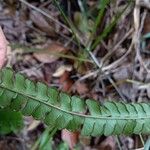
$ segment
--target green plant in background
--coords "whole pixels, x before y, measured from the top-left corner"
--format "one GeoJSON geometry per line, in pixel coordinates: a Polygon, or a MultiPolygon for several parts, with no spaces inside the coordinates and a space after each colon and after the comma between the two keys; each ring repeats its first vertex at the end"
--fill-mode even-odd
{"type": "MultiPolygon", "coordinates": [[[[47,127],[40,137],[39,137],[35,143],[32,147],[31,150],[37,150],[35,149],[44,150],[52,150],[54,149],[53,146],[53,136],[55,132],[56,132],[54,128],[48,127],[47,127]]],[[[55,149],[60,150],[69,150],[69,147],[67,143],[65,142],[61,142],[55,149]]]]}
{"type": "Polygon", "coordinates": [[[52,137],[55,132],[56,131],[52,129],[54,128],[49,127],[45,129],[45,130],[35,143],[31,149],[32,150],[36,150],[38,148],[41,150],[52,150],[53,149],[52,146],[52,137]]]}
{"type": "Polygon", "coordinates": [[[105,102],[102,106],[97,102],[93,100],[82,100],[78,97],[74,96],[70,96],[65,93],[61,92],[60,93],[55,89],[47,87],[45,84],[39,82],[35,84],[35,83],[28,79],[25,79],[24,75],[18,74],[14,74],[11,69],[3,69],[0,73],[0,108],[9,108],[14,111],[21,111],[25,115],[29,116],[32,115],[36,119],[44,121],[53,131],[60,130],[65,128],[69,130],[73,131],[81,129],[81,134],[89,136],[98,136],[103,134],[107,136],[110,135],[133,134],[139,134],[141,133],[146,134],[150,133],[150,107],[149,103],[133,103],[127,104],[120,102],[105,102]],[[85,112],[90,112],[86,115],[85,112]]]}
{"type": "MultiPolygon", "coordinates": [[[[70,30],[71,28],[73,38],[74,38],[77,43],[77,45],[79,48],[78,57],[82,59],[87,59],[89,55],[105,38],[107,38],[113,29],[117,24],[119,21],[119,20],[123,14],[131,4],[134,1],[129,0],[128,2],[127,0],[127,4],[121,11],[117,11],[108,24],[104,26],[101,32],[99,33],[97,33],[102,23],[103,19],[103,17],[107,11],[107,9],[111,1],[109,0],[103,0],[98,1],[96,7],[93,8],[95,9],[88,9],[88,5],[86,1],[84,0],[77,0],[77,1],[80,11],[74,13],[74,20],[70,19],[69,14],[67,17],[67,12],[63,9],[57,0],[54,0],[54,3],[62,15],[66,23],[67,25],[68,23],[70,30]]],[[[81,61],[76,61],[75,64],[75,68],[80,68],[82,63],[84,63],[81,61]]]]}

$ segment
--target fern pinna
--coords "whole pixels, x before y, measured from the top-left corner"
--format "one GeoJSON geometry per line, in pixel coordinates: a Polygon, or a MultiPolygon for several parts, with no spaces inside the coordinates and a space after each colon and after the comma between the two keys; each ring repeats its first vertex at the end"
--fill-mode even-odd
{"type": "Polygon", "coordinates": [[[22,75],[18,73],[15,74],[11,69],[6,68],[0,71],[0,108],[7,108],[11,109],[15,111],[21,111],[25,115],[32,116],[36,119],[44,121],[48,125],[56,128],[61,129],[65,128],[72,131],[78,130],[82,129],[81,133],[84,135],[98,136],[103,134],[107,136],[109,135],[130,134],[139,134],[141,133],[146,134],[150,133],[150,103],[133,103],[127,104],[120,102],[105,102],[102,106],[97,102],[93,100],[82,100],[78,97],[74,96],[70,96],[65,93],[56,91],[56,89],[47,87],[45,84],[39,82],[35,84],[35,83],[28,79],[27,79],[22,75]]]}

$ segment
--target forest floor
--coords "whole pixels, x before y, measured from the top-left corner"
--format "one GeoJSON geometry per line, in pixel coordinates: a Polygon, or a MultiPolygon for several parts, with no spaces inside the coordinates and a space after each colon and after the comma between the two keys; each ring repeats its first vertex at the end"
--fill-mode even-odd
{"type": "MultiPolygon", "coordinates": [[[[16,71],[24,74],[34,81],[41,81],[60,90],[68,93],[72,95],[77,95],[84,99],[90,98],[102,102],[109,100],[128,102],[146,102],[150,100],[150,15],[149,8],[150,4],[139,3],[134,1],[130,2],[125,0],[108,1],[90,0],[80,0],[74,1],[60,0],[59,2],[50,0],[17,0],[6,0],[0,3],[0,24],[9,43],[6,66],[12,67],[16,71]]],[[[113,150],[120,149],[125,150],[143,148],[143,142],[147,141],[147,136],[137,135],[128,136],[90,137],[85,137],[76,132],[72,133],[66,130],[63,130],[56,133],[53,138],[52,143],[54,150],[63,141],[67,141],[70,148],[76,147],[76,149],[93,150],[113,150]]],[[[29,149],[34,145],[44,131],[46,127],[42,122],[34,120],[32,117],[24,117],[24,129],[16,134],[11,134],[0,137],[0,150],[29,149]]]]}

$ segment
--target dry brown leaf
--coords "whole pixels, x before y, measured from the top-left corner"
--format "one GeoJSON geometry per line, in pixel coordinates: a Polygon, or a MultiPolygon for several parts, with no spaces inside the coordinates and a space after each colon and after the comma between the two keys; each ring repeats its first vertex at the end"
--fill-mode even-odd
{"type": "Polygon", "coordinates": [[[33,121],[29,126],[27,129],[28,132],[32,131],[38,127],[38,126],[41,122],[42,121],[34,120],[33,121]]]}
{"type": "Polygon", "coordinates": [[[116,150],[116,148],[115,139],[111,136],[107,137],[101,144],[100,143],[99,150],[116,150]]]}
{"type": "Polygon", "coordinates": [[[65,53],[67,50],[67,48],[66,48],[62,45],[58,43],[55,43],[55,42],[49,45],[49,46],[46,50],[42,50],[34,53],[33,56],[39,61],[43,63],[51,63],[57,60],[57,58],[58,60],[60,56],[57,54],[61,53],[65,53]]]}
{"type": "Polygon", "coordinates": [[[4,63],[6,58],[7,46],[7,42],[2,30],[0,26],[0,69],[2,67],[4,63]]]}
{"type": "Polygon", "coordinates": [[[70,65],[63,65],[61,66],[57,69],[53,75],[53,77],[59,77],[63,75],[66,71],[70,72],[72,70],[72,66],[70,65]]]}
{"type": "Polygon", "coordinates": [[[75,86],[75,90],[77,90],[77,91],[80,95],[88,93],[89,90],[86,84],[85,83],[77,82],[76,82],[75,86]]]}
{"type": "Polygon", "coordinates": [[[47,22],[44,16],[40,13],[36,11],[32,10],[30,14],[30,17],[32,21],[35,25],[36,26],[42,31],[46,33],[51,36],[56,36],[56,34],[53,27],[47,22]]]}
{"type": "Polygon", "coordinates": [[[150,31],[150,14],[148,13],[145,20],[143,30],[143,34],[149,33],[150,31]]]}
{"type": "Polygon", "coordinates": [[[85,147],[89,146],[91,142],[91,137],[89,136],[82,136],[81,134],[80,139],[80,143],[85,147]]]}
{"type": "Polygon", "coordinates": [[[62,86],[62,89],[61,90],[68,93],[72,90],[71,89],[73,82],[70,78],[70,73],[66,71],[65,71],[63,75],[61,76],[59,81],[62,86]]]}
{"type": "Polygon", "coordinates": [[[71,132],[65,129],[64,130],[63,129],[61,133],[62,135],[62,139],[67,142],[71,150],[72,150],[77,143],[78,142],[79,134],[78,132],[71,132]]]}

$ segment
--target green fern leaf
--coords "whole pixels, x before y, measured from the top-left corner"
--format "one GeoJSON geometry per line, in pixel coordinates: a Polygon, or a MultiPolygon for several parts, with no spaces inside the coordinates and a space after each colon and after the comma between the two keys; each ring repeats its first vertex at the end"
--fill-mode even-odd
{"type": "Polygon", "coordinates": [[[47,87],[45,84],[39,82],[35,84],[35,83],[26,78],[20,74],[16,74],[10,69],[3,69],[0,73],[0,107],[3,108],[8,107],[15,111],[21,111],[25,115],[32,116],[36,119],[44,121],[47,125],[61,129],[66,128],[72,131],[81,129],[81,133],[85,135],[98,136],[103,134],[107,136],[109,135],[132,134],[138,134],[142,133],[146,134],[150,133],[150,103],[131,103],[127,104],[120,102],[105,102],[102,106],[97,102],[93,100],[82,100],[78,97],[74,96],[70,96],[65,93],[56,91],[56,89],[47,87]]]}
{"type": "Polygon", "coordinates": [[[13,132],[16,132],[20,130],[23,126],[23,121],[22,114],[20,112],[16,112],[11,110],[7,108],[3,109],[0,109],[0,133],[1,135],[6,134],[13,132]]]}

